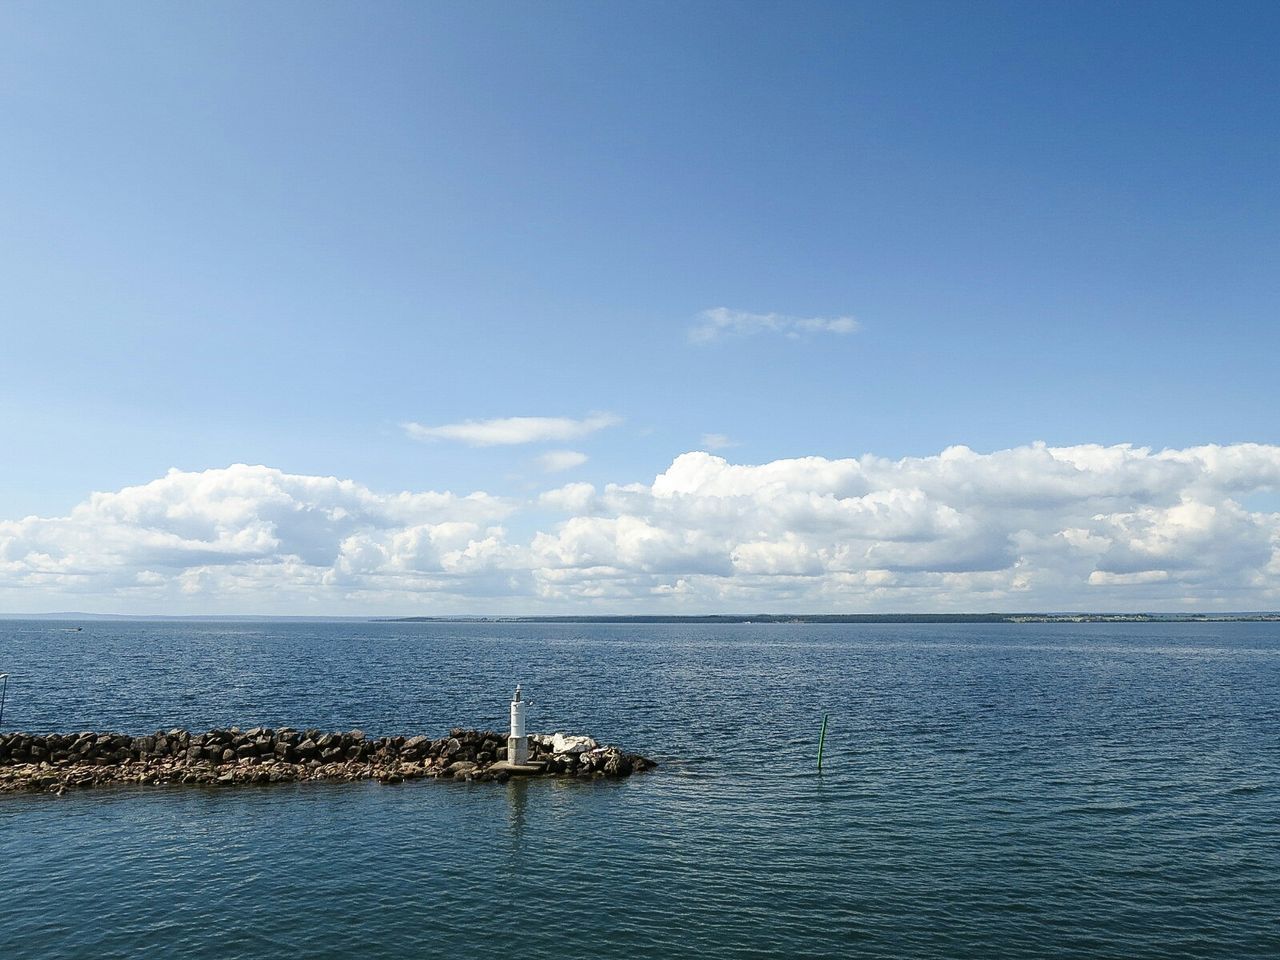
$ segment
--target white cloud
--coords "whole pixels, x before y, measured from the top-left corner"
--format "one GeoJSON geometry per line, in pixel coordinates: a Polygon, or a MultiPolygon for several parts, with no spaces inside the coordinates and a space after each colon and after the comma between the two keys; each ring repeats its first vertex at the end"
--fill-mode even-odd
{"type": "Polygon", "coordinates": [[[762,314],[717,307],[702,311],[688,333],[689,341],[696,343],[708,343],[725,337],[767,333],[776,333],[795,340],[814,333],[849,334],[856,332],[861,325],[851,316],[803,318],[774,313],[762,314]]]}
{"type": "Polygon", "coordinates": [[[610,413],[596,413],[581,419],[562,417],[515,417],[484,420],[470,420],[460,423],[432,426],[411,422],[402,425],[406,432],[412,438],[425,441],[452,440],[475,446],[512,445],[575,439],[620,423],[622,419],[610,413]]]}
{"type": "Polygon", "coordinates": [[[538,499],[537,505],[564,514],[577,514],[589,512],[596,498],[596,490],[593,484],[582,482],[567,484],[559,488],[544,492],[538,499]]]}
{"type": "Polygon", "coordinates": [[[561,472],[580,466],[588,461],[589,457],[585,453],[569,450],[555,450],[543,454],[537,458],[537,462],[543,471],[548,473],[561,472]]]}
{"type": "Polygon", "coordinates": [[[1095,570],[1089,575],[1088,582],[1092,585],[1128,585],[1158,583],[1169,579],[1169,574],[1163,570],[1148,570],[1129,573],[1118,573],[1099,570],[1095,570]]]}
{"type": "Polygon", "coordinates": [[[174,471],[148,484],[90,496],[67,516],[0,521],[0,610],[91,609],[146,612],[543,612],[600,609],[616,611],[1174,609],[1263,609],[1280,607],[1280,514],[1244,508],[1280,489],[1280,447],[1252,444],[1156,451],[1124,445],[1053,448],[1036,444],[984,454],[959,446],[922,458],[798,458],[750,466],[704,452],[682,454],[650,483],[565,485],[522,504],[481,493],[375,492],[353,481],[241,465],[195,473],[174,471]]]}
{"type": "Polygon", "coordinates": [[[501,540],[501,529],[491,524],[513,513],[513,503],[481,493],[464,496],[434,492],[379,494],[350,480],[290,474],[263,466],[235,465],[196,473],[173,470],[156,481],[112,493],[94,493],[65,517],[0,521],[0,602],[9,609],[31,604],[32,590],[69,598],[92,597],[164,604],[180,593],[245,609],[271,605],[273,593],[294,603],[307,601],[379,555],[387,574],[447,577],[501,540]]]}
{"type": "Polygon", "coordinates": [[[701,438],[701,444],[708,450],[718,450],[730,448],[738,445],[730,437],[725,434],[719,433],[704,433],[701,438]]]}

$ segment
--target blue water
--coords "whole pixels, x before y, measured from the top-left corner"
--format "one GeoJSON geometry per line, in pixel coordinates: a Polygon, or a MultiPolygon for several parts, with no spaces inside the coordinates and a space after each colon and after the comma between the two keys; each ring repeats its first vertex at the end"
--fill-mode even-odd
{"type": "Polygon", "coordinates": [[[1276,624],[855,626],[831,625],[633,626],[325,623],[96,623],[75,634],[52,622],[0,622],[0,669],[12,672],[4,727],[55,730],[272,725],[433,734],[455,724],[501,727],[511,687],[519,679],[534,700],[532,728],[584,731],[658,758],[662,769],[618,783],[299,785],[240,789],[120,788],[52,796],[0,796],[0,958],[494,957],[514,929],[526,957],[641,957],[1232,958],[1280,956],[1280,629],[1276,624]],[[822,712],[831,713],[825,772],[812,769],[822,712]]]}

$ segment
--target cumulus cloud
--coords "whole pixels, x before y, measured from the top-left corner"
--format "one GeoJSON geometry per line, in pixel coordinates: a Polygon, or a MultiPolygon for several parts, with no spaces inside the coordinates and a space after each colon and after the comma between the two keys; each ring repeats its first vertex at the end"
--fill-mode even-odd
{"type": "Polygon", "coordinates": [[[538,499],[537,505],[562,514],[586,513],[596,499],[596,489],[593,484],[582,482],[570,484],[542,493],[538,499]]]}
{"type": "Polygon", "coordinates": [[[35,594],[164,601],[178,595],[200,595],[207,601],[231,599],[250,609],[268,603],[275,591],[294,600],[342,583],[356,573],[374,573],[400,581],[443,586],[460,574],[470,574],[506,548],[498,521],[513,513],[513,503],[483,493],[411,492],[380,494],[350,480],[291,474],[263,466],[237,465],[195,473],[174,470],[151,483],[91,496],[64,517],[0,521],[0,597],[9,609],[30,605],[35,594]]]}
{"type": "Polygon", "coordinates": [[[543,454],[537,458],[537,462],[543,471],[548,473],[561,472],[580,466],[588,461],[589,457],[585,454],[577,451],[567,450],[554,450],[543,454]]]}
{"type": "Polygon", "coordinates": [[[706,343],[732,336],[740,336],[773,332],[794,340],[815,333],[850,334],[859,330],[859,322],[850,316],[804,318],[774,313],[762,314],[716,307],[701,312],[688,332],[688,339],[694,343],[706,343]]]}
{"type": "Polygon", "coordinates": [[[457,441],[473,446],[517,445],[541,442],[564,441],[579,438],[620,423],[622,419],[610,413],[596,413],[581,419],[562,417],[514,417],[483,420],[470,420],[458,423],[430,427],[411,421],[402,425],[409,437],[425,441],[448,440],[457,441]]]}
{"type": "Polygon", "coordinates": [[[647,484],[568,484],[521,503],[481,493],[415,492],[377,493],[356,482],[241,465],[195,473],[173,471],[149,484],[91,496],[64,517],[0,521],[0,610],[75,608],[256,612],[373,612],[724,611],[1271,609],[1280,606],[1280,513],[1247,509],[1280,489],[1280,446],[1246,444],[1155,451],[1127,445],[1055,447],[1036,444],[986,454],[955,446],[927,458],[800,458],[741,465],[704,451],[682,454],[647,484]]]}

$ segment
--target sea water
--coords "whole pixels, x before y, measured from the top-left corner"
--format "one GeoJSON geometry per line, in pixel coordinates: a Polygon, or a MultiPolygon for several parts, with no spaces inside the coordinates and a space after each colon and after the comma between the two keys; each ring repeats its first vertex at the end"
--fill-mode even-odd
{"type": "Polygon", "coordinates": [[[516,681],[531,700],[531,730],[584,732],[658,759],[660,769],[619,782],[328,784],[236,788],[122,787],[54,795],[0,795],[0,958],[619,957],[1239,958],[1280,956],[1280,626],[1274,624],[684,625],[290,622],[94,622],[73,633],[61,622],[0,621],[0,670],[11,673],[4,729],[153,731],[159,728],[272,725],[439,735],[452,725],[502,728],[516,681]],[[823,772],[814,770],[822,715],[830,714],[823,772]]]}

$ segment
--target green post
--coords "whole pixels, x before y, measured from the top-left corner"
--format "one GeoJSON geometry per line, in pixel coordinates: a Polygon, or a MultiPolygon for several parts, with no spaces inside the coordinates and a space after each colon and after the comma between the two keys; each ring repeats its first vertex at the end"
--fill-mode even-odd
{"type": "Polygon", "coordinates": [[[817,764],[817,770],[821,773],[824,745],[828,719],[828,715],[824,713],[822,724],[818,749],[817,764]]]}

